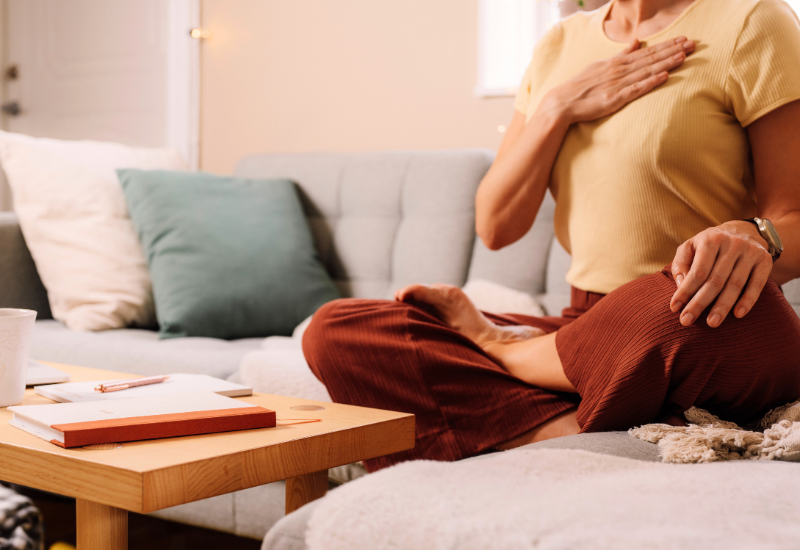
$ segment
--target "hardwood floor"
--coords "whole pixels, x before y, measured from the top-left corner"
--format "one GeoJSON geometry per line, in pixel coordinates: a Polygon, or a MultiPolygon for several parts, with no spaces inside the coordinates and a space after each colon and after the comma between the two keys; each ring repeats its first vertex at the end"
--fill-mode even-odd
{"type": "MultiPolygon", "coordinates": [[[[237,536],[221,532],[163,520],[153,517],[129,512],[129,550],[200,550],[208,548],[223,548],[227,550],[260,550],[261,541],[237,536]]],[[[23,487],[15,486],[15,490],[31,498],[42,513],[44,520],[46,549],[56,542],[64,542],[75,545],[76,539],[76,528],[75,524],[76,508],[74,499],[23,487]]]]}

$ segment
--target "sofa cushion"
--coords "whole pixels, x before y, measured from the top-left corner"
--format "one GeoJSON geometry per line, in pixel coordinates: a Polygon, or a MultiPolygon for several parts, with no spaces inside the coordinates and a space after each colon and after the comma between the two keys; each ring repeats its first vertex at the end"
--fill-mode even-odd
{"type": "Polygon", "coordinates": [[[250,351],[259,349],[262,339],[257,338],[228,341],[201,337],[164,340],[159,340],[156,331],[136,329],[122,329],[99,332],[78,332],[70,330],[57,320],[36,321],[33,331],[30,356],[36,359],[144,375],[152,375],[182,372],[206,374],[222,378],[227,377],[236,371],[244,355],[250,351]]]}
{"type": "Polygon", "coordinates": [[[248,352],[243,358],[240,367],[238,381],[260,392],[327,402],[332,401],[324,385],[314,376],[304,358],[300,338],[271,337],[264,340],[261,350],[248,352]]]}
{"type": "Polygon", "coordinates": [[[320,256],[345,297],[389,298],[394,290],[408,283],[447,283],[463,286],[471,255],[474,238],[474,199],[476,188],[492,161],[492,153],[484,150],[339,154],[260,155],[243,158],[234,172],[240,177],[287,178],[298,184],[320,256]]]}
{"type": "Polygon", "coordinates": [[[148,327],[156,325],[150,279],[138,239],[127,213],[125,201],[114,170],[121,167],[184,169],[185,165],[176,150],[135,148],[113,143],[85,141],[64,141],[0,132],[0,155],[7,178],[13,192],[15,210],[41,279],[47,289],[53,316],[76,330],[102,330],[131,326],[148,327]]]}
{"type": "Polygon", "coordinates": [[[325,303],[341,296],[319,260],[294,184],[287,180],[266,180],[224,177],[203,173],[123,169],[118,171],[130,213],[143,247],[152,279],[161,338],[201,336],[227,339],[290,334],[296,326],[325,303]]]}

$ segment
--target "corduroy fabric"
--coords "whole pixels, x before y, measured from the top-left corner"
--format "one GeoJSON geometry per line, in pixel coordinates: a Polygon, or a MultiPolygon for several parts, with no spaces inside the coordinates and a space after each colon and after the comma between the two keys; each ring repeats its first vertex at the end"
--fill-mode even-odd
{"type": "MultiPolygon", "coordinates": [[[[411,450],[364,461],[368,471],[374,471],[405,460],[420,459],[452,461],[477,454],[524,433],[564,412],[577,407],[578,396],[547,391],[522,383],[491,360],[471,341],[423,309],[404,303],[381,300],[342,299],[327,303],[317,311],[303,338],[303,350],[311,370],[324,383],[335,402],[416,414],[416,447],[411,450]]],[[[497,323],[537,325],[550,333],[567,323],[570,319],[489,315],[497,323]]]]}
{"type": "Polygon", "coordinates": [[[753,309],[741,320],[730,317],[714,330],[701,320],[691,327],[681,327],[678,314],[669,311],[669,301],[676,287],[666,267],[663,272],[640,278],[605,296],[573,289],[571,306],[559,317],[530,317],[518,315],[487,315],[499,324],[536,326],[549,333],[557,330],[556,344],[566,375],[579,391],[579,395],[547,391],[521,382],[493,362],[472,342],[420,307],[389,301],[344,299],[325,304],[316,314],[302,341],[308,364],[336,402],[412,413],[416,415],[416,447],[412,450],[366,461],[367,470],[373,471],[409,459],[456,460],[478,454],[529,431],[564,412],[578,407],[578,422],[584,432],[622,430],[654,421],[663,415],[680,413],[694,405],[741,423],[754,418],[768,409],[800,398],[800,321],[776,285],[770,281],[753,309]]]}

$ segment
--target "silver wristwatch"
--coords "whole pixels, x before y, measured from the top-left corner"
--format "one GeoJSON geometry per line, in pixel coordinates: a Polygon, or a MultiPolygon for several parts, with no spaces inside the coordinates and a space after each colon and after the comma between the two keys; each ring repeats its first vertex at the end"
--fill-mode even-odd
{"type": "Polygon", "coordinates": [[[769,252],[774,262],[779,258],[784,249],[779,235],[771,221],[765,218],[760,218],[756,217],[744,220],[755,224],[760,234],[766,241],[769,247],[769,252]]]}

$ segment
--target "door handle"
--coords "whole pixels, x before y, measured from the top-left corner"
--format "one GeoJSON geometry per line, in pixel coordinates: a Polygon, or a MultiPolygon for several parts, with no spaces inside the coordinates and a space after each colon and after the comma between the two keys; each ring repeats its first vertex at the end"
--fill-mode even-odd
{"type": "Polygon", "coordinates": [[[15,101],[10,101],[12,102],[7,102],[0,105],[0,110],[4,114],[11,116],[16,116],[20,115],[22,111],[19,103],[15,101]]]}

